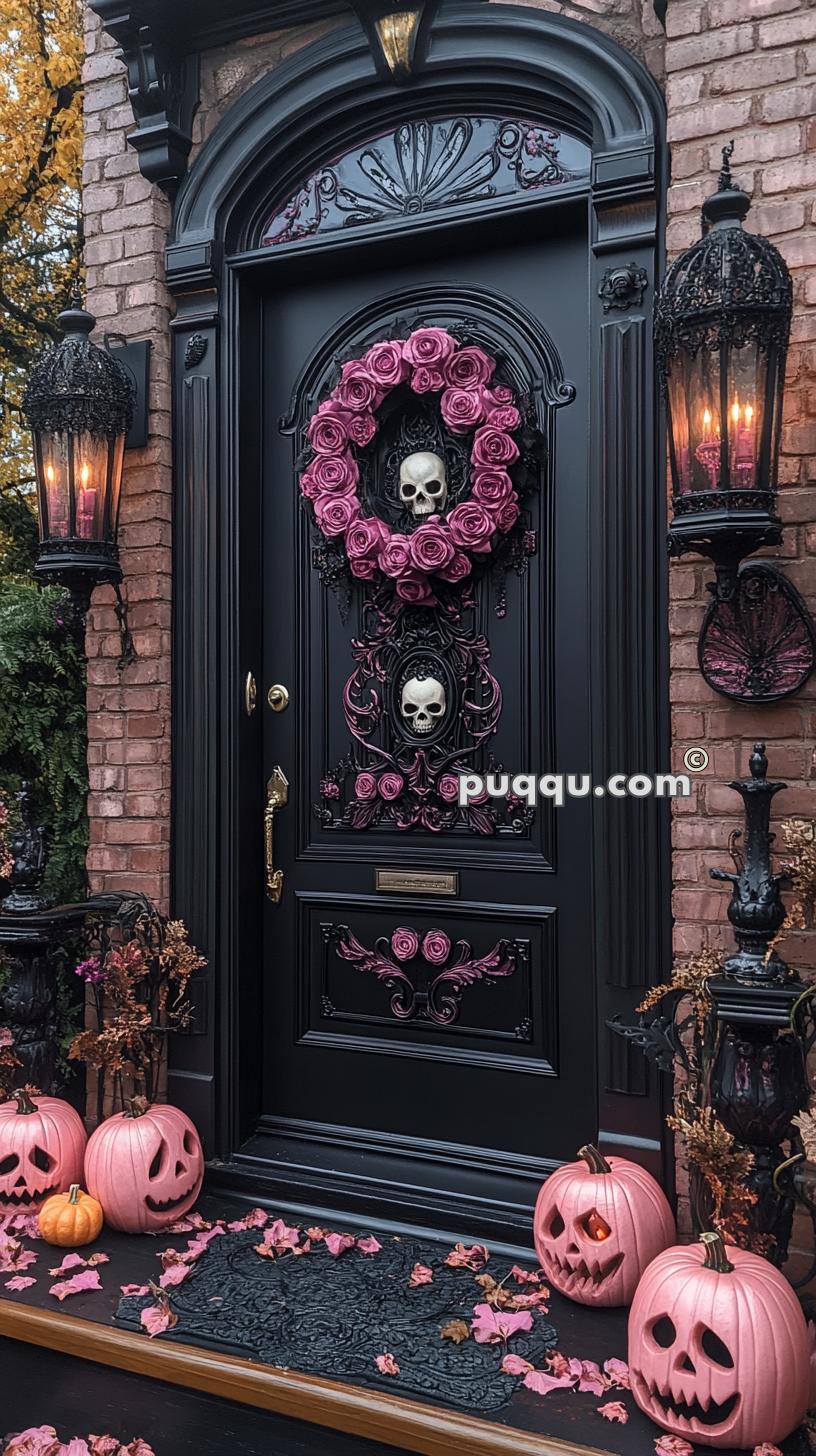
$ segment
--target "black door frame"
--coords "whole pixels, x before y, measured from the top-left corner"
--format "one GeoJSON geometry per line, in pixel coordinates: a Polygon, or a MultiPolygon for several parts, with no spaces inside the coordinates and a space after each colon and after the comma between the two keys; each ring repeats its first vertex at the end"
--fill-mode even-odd
{"type": "MultiPolygon", "coordinates": [[[[667,768],[669,747],[665,547],[665,499],[650,322],[652,301],[662,266],[666,169],[663,98],[642,65],[591,27],[531,8],[464,4],[442,10],[434,24],[425,67],[406,88],[379,79],[361,28],[335,30],[262,79],[227,113],[196,159],[178,197],[166,277],[178,304],[174,328],[173,906],[209,957],[211,971],[195,1034],[174,1040],[169,1095],[198,1122],[210,1155],[227,1161],[253,1126],[252,1093],[240,1065],[253,1051],[252,995],[261,968],[251,925],[260,922],[260,831],[239,800],[239,770],[255,757],[261,784],[259,715],[249,720],[243,712],[244,675],[257,663],[258,601],[249,570],[258,541],[253,501],[239,491],[239,453],[243,481],[253,474],[251,433],[242,429],[237,400],[261,362],[250,295],[269,264],[269,251],[255,247],[263,208],[290,192],[320,163],[356,141],[425,112],[514,114],[564,125],[591,145],[589,284],[591,307],[591,457],[602,505],[589,540],[592,619],[610,624],[594,641],[593,774],[596,782],[617,771],[657,772],[667,768]]],[[[664,1174],[668,1165],[660,1092],[633,1049],[604,1029],[609,1015],[630,1013],[646,986],[664,978],[670,955],[669,830],[667,804],[650,799],[621,801],[596,811],[593,864],[586,869],[598,950],[596,1027],[588,1028],[599,1061],[599,1132],[607,1149],[632,1154],[664,1174]],[[627,853],[629,831],[636,831],[637,853],[627,853]]]]}

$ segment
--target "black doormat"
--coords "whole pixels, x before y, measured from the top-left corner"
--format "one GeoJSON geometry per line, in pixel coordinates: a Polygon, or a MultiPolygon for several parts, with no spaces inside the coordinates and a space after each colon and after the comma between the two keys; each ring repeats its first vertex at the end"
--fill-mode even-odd
{"type": "MultiPolygon", "coordinates": [[[[474,1305],[484,1298],[471,1269],[446,1266],[437,1243],[382,1235],[380,1253],[364,1255],[355,1248],[335,1258],[319,1244],[307,1255],[264,1258],[254,1251],[261,1235],[255,1228],[214,1238],[184,1283],[168,1291],[177,1323],[166,1335],[171,1340],[199,1344],[278,1367],[408,1395],[476,1413],[500,1412],[516,1392],[518,1380],[500,1369],[508,1349],[539,1368],[557,1340],[555,1328],[534,1309],[532,1330],[512,1335],[508,1344],[479,1344],[471,1337],[458,1345],[440,1335],[441,1327],[454,1320],[472,1321],[474,1305]],[[433,1268],[433,1282],[412,1289],[408,1281],[416,1263],[433,1268]],[[400,1373],[385,1376],[376,1369],[376,1356],[392,1354],[400,1373]]],[[[133,1295],[121,1298],[115,1323],[140,1331],[140,1314],[152,1299],[133,1295]]],[[[500,1283],[509,1273],[510,1263],[491,1258],[484,1271],[500,1283]]]]}

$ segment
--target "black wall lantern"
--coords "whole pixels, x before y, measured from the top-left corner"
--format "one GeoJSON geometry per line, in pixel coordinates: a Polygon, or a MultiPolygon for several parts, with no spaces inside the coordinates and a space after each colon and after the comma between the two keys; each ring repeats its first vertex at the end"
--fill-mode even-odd
{"type": "Polygon", "coordinates": [[[109,352],[93,344],[89,336],[97,320],[77,303],[58,316],[65,338],[46,353],[30,372],[22,405],[33,434],[41,545],[35,572],[40,580],[60,582],[69,588],[83,617],[94,586],[104,581],[115,585],[122,619],[118,587],[122,577],[117,544],[119,505],[125,438],[132,422],[135,390],[131,376],[109,352]]]}
{"type": "Polygon", "coordinates": [[[785,364],[792,312],[792,280],[782,256],[768,240],[743,230],[751,199],[731,180],[730,163],[733,143],[724,149],[718,191],[703,204],[703,236],[674,262],[664,282],[655,313],[656,354],[667,400],[673,504],[668,546],[672,555],[695,550],[714,561],[716,577],[699,642],[699,662],[705,680],[719,693],[747,702],[773,701],[799,690],[814,666],[816,643],[810,615],[796,590],[775,566],[762,561],[739,565],[755,549],[782,541],[782,526],[775,510],[785,364]]]}

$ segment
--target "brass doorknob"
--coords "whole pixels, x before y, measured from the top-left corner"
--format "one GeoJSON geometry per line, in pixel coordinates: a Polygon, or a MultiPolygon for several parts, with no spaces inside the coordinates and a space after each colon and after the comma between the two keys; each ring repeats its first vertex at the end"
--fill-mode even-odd
{"type": "Polygon", "coordinates": [[[268,689],[267,700],[270,707],[274,712],[281,712],[285,710],[289,703],[289,692],[283,684],[275,683],[268,689]]]}

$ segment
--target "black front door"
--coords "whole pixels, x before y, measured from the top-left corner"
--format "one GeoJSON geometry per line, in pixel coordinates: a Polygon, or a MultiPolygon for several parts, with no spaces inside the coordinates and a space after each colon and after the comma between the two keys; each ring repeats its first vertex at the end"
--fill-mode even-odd
{"type": "MultiPolygon", "coordinates": [[[[589,405],[586,202],[579,196],[550,212],[492,217],[473,208],[459,226],[395,244],[360,245],[273,268],[262,304],[263,648],[264,784],[255,786],[258,820],[269,792],[262,976],[262,1117],[254,1150],[300,1168],[303,1178],[380,1179],[420,1202],[430,1184],[473,1193],[500,1166],[544,1171],[596,1134],[595,965],[591,926],[591,803],[577,798],[561,808],[493,797],[461,809],[454,797],[457,771],[581,774],[590,768],[591,637],[606,625],[590,621],[587,541],[594,502],[588,468],[589,405]],[[343,362],[359,358],[377,341],[408,338],[419,328],[436,329],[496,361],[489,388],[502,387],[521,410],[520,457],[508,465],[522,513],[458,582],[435,579],[431,605],[397,595],[397,575],[351,576],[337,535],[322,536],[299,484],[312,459],[306,432],[319,403],[337,387],[343,362]]],[[[472,497],[474,428],[448,428],[437,390],[405,379],[375,408],[376,434],[349,447],[358,467],[361,510],[402,541],[472,497]]]]}

